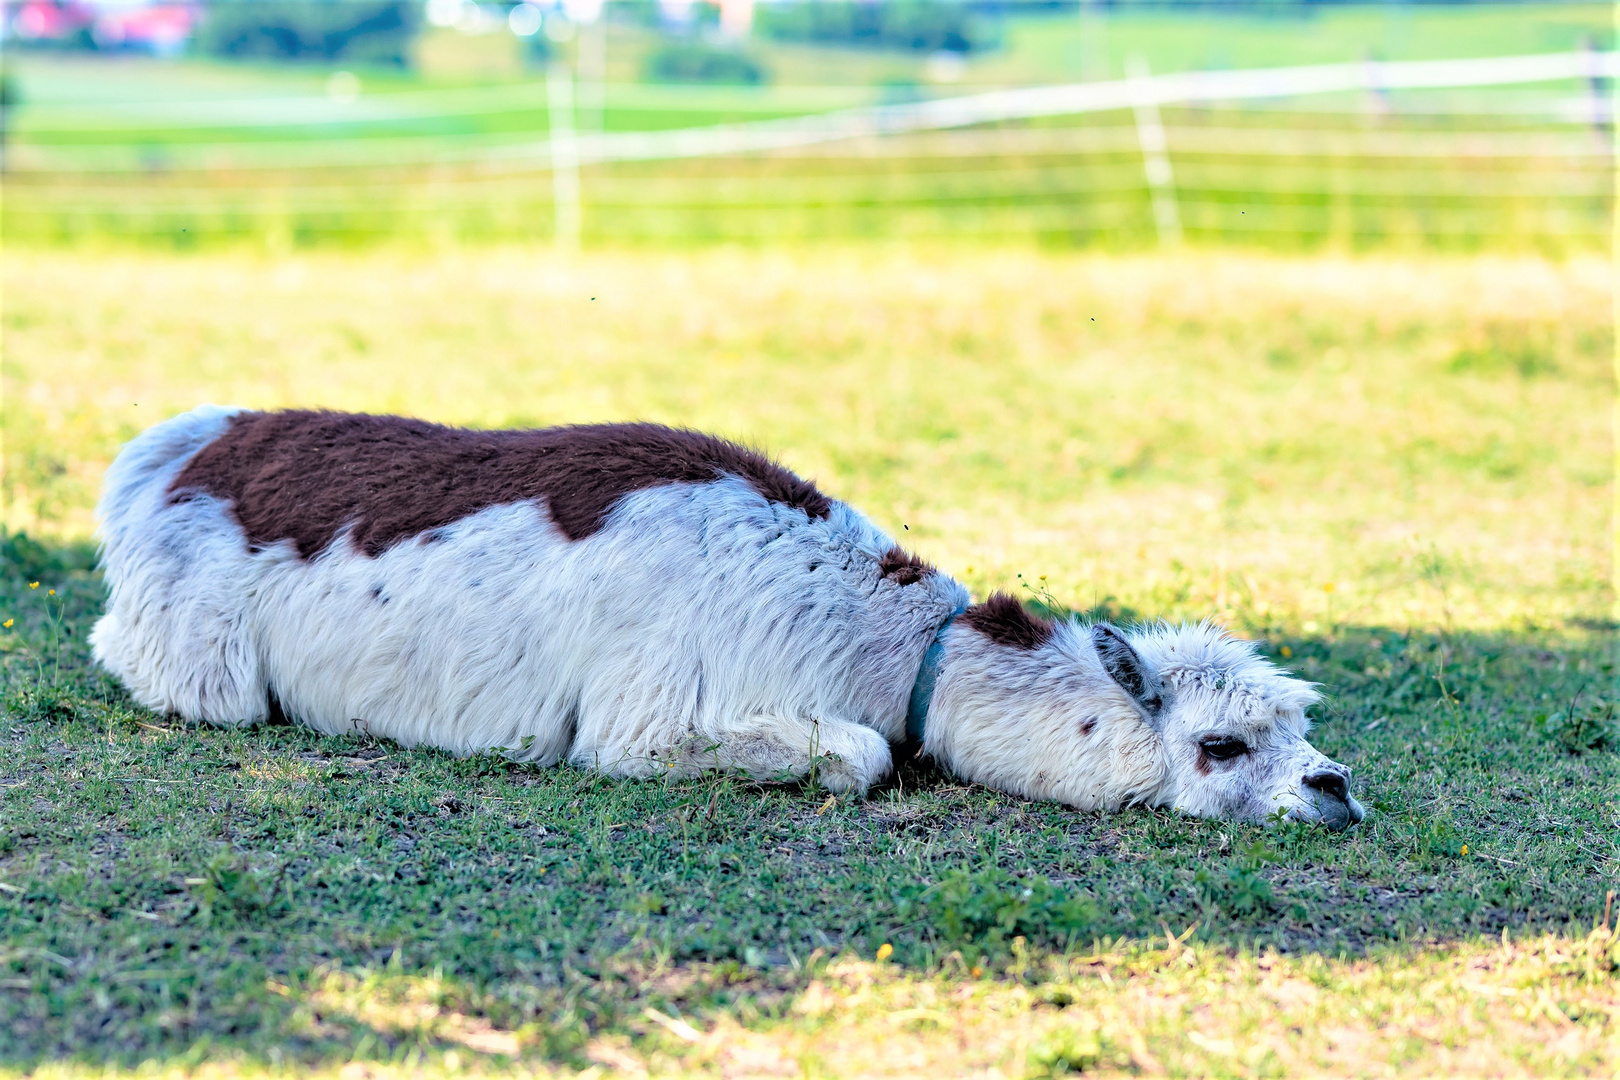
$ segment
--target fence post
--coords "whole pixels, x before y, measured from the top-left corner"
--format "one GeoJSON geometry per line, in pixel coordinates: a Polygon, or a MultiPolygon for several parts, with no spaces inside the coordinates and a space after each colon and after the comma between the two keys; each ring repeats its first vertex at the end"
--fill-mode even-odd
{"type": "Polygon", "coordinates": [[[1362,60],[1362,69],[1365,93],[1364,98],[1365,113],[1372,117],[1379,118],[1389,115],[1393,110],[1390,93],[1385,83],[1381,61],[1367,53],[1362,60]]]}
{"type": "MultiPolygon", "coordinates": [[[[1614,622],[1620,623],[1620,334],[1614,337],[1612,363],[1616,389],[1611,390],[1613,457],[1611,508],[1611,577],[1614,622]]],[[[1609,118],[1611,251],[1611,267],[1620,264],[1620,230],[1620,132],[1615,131],[1614,122],[1620,115],[1620,79],[1610,79],[1608,83],[1607,113],[1609,118]]],[[[1620,291],[1611,287],[1612,324],[1620,328],[1620,291]]],[[[1613,7],[1613,40],[1620,45],[1620,3],[1613,7]]],[[[1620,654],[1620,645],[1614,650],[1620,654]]]]}
{"type": "Polygon", "coordinates": [[[1127,80],[1136,120],[1137,129],[1158,237],[1162,246],[1176,246],[1182,241],[1182,229],[1176,197],[1166,138],[1147,60],[1138,52],[1127,59],[1127,80]]]}
{"type": "Polygon", "coordinates": [[[1589,121],[1594,131],[1606,138],[1613,130],[1615,117],[1612,112],[1608,85],[1609,81],[1605,75],[1604,57],[1592,39],[1588,37],[1582,41],[1581,51],[1583,78],[1587,88],[1589,121]]]}
{"type": "Polygon", "coordinates": [[[602,132],[605,108],[608,23],[605,18],[599,17],[582,27],[579,39],[579,82],[578,109],[580,116],[578,127],[589,133],[602,132]]]}
{"type": "Polygon", "coordinates": [[[554,200],[554,242],[560,252],[570,254],[579,250],[581,234],[581,205],[579,151],[574,115],[573,75],[566,61],[555,61],[547,66],[547,95],[550,127],[549,142],[554,200]]]}
{"type": "Polygon", "coordinates": [[[1081,46],[1081,81],[1101,81],[1109,78],[1107,52],[1105,11],[1100,0],[1080,0],[1081,46]]]}

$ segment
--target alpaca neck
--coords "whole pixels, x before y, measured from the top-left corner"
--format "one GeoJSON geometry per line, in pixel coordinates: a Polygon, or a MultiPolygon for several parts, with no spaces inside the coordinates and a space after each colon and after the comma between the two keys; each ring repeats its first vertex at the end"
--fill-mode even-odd
{"type": "Polygon", "coordinates": [[[1081,808],[1111,808],[1133,802],[1152,802],[1166,775],[1159,739],[1095,661],[1067,626],[1035,650],[1001,646],[966,628],[949,633],[927,718],[924,750],[957,776],[1029,798],[1058,800],[1081,808]]]}

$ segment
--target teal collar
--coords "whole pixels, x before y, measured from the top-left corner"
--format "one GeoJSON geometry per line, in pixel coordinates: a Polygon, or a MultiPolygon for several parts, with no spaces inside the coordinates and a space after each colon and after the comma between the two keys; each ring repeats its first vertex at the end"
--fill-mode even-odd
{"type": "Polygon", "coordinates": [[[925,653],[922,663],[911,691],[906,719],[906,733],[908,741],[920,747],[924,739],[926,721],[944,651],[943,635],[954,619],[965,612],[965,608],[958,607],[946,619],[936,632],[925,653]]]}

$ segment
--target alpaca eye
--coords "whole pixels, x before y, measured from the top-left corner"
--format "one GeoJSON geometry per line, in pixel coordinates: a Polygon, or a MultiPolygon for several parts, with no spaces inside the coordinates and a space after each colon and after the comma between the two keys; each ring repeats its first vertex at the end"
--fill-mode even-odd
{"type": "Polygon", "coordinates": [[[1210,758],[1217,761],[1226,761],[1248,753],[1250,748],[1243,740],[1233,737],[1211,736],[1200,740],[1201,750],[1210,758]]]}

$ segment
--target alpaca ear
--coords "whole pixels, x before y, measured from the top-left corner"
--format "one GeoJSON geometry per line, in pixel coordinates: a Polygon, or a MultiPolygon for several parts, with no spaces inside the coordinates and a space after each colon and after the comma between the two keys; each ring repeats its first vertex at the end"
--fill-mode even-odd
{"type": "Polygon", "coordinates": [[[1118,630],[1109,624],[1100,623],[1092,626],[1092,640],[1105,671],[1130,697],[1143,712],[1150,725],[1158,730],[1164,703],[1162,690],[1158,680],[1135,650],[1118,630]]]}

